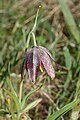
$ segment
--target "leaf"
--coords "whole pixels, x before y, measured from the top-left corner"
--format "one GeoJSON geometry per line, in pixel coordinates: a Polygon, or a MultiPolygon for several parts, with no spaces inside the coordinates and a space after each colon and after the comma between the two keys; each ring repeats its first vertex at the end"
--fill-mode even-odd
{"type": "Polygon", "coordinates": [[[31,109],[35,107],[39,104],[39,101],[40,103],[42,99],[38,99],[28,105],[27,106],[23,111],[23,112],[27,112],[31,109]]]}
{"type": "Polygon", "coordinates": [[[21,106],[21,108],[22,110],[25,105],[25,101],[27,101],[30,97],[32,95],[42,87],[42,83],[40,86],[31,91],[27,94],[26,95],[23,99],[21,106]]]}
{"type": "Polygon", "coordinates": [[[17,95],[13,87],[10,79],[8,78],[7,77],[7,82],[9,87],[14,95],[17,96],[17,95]]]}
{"type": "Polygon", "coordinates": [[[8,69],[9,79],[7,76],[7,81],[8,85],[12,92],[13,93],[17,96],[17,95],[12,85],[10,77],[10,61],[8,65],[8,69]]]}
{"type": "Polygon", "coordinates": [[[20,86],[20,90],[19,97],[20,105],[21,103],[22,93],[23,81],[22,79],[20,86]]]}
{"type": "Polygon", "coordinates": [[[53,113],[53,114],[49,116],[46,120],[54,120],[59,118],[63,115],[65,114],[73,108],[74,106],[80,102],[79,98],[78,100],[74,100],[74,101],[66,105],[58,111],[53,113]]]}
{"type": "Polygon", "coordinates": [[[80,84],[80,78],[79,78],[76,85],[76,90],[75,94],[75,98],[76,100],[79,96],[80,84]]]}
{"type": "Polygon", "coordinates": [[[64,54],[66,66],[69,70],[70,69],[72,64],[71,57],[68,47],[67,49],[67,46],[64,50],[64,54]]]}
{"type": "Polygon", "coordinates": [[[67,75],[66,82],[65,80],[64,89],[66,93],[66,89],[67,90],[69,86],[71,81],[72,81],[72,71],[70,70],[67,75]]]}
{"type": "Polygon", "coordinates": [[[9,107],[10,107],[11,117],[12,115],[12,120],[16,120],[14,111],[12,105],[11,103],[9,107]]]}
{"type": "Polygon", "coordinates": [[[80,34],[75,22],[69,8],[66,2],[66,0],[58,0],[61,7],[61,9],[63,13],[65,20],[69,28],[71,33],[77,42],[78,43],[80,44],[80,34]]]}
{"type": "Polygon", "coordinates": [[[20,110],[20,104],[17,96],[11,92],[7,91],[9,90],[4,89],[7,94],[9,94],[14,101],[16,106],[17,112],[21,111],[20,110]]]}

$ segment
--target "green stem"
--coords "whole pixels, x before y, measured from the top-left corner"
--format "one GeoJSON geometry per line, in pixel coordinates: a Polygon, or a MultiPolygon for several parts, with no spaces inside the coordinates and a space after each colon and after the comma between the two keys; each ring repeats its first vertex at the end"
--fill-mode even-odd
{"type": "Polygon", "coordinates": [[[29,33],[26,46],[28,48],[30,40],[30,33],[29,33]]]}
{"type": "Polygon", "coordinates": [[[35,40],[35,35],[32,31],[32,34],[34,42],[34,46],[37,46],[36,39],[35,40]]]}
{"type": "Polygon", "coordinates": [[[40,7],[41,7],[40,5],[39,8],[38,8],[36,16],[34,25],[31,31],[31,32],[35,32],[36,27],[37,23],[38,16],[40,7]]]}
{"type": "Polygon", "coordinates": [[[34,35],[37,23],[38,16],[40,7],[41,7],[40,5],[39,8],[38,8],[35,20],[35,22],[32,29],[29,34],[28,36],[27,43],[27,48],[28,48],[31,36],[31,33],[33,38],[34,44],[34,46],[38,46],[37,45],[35,37],[35,33],[34,35]]]}

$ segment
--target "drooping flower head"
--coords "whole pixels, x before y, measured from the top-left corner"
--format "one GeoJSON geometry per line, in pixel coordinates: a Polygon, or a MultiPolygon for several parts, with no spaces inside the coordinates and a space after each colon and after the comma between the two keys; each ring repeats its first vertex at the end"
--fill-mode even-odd
{"type": "Polygon", "coordinates": [[[52,56],[48,50],[44,47],[40,46],[33,46],[31,49],[26,52],[26,55],[24,60],[23,63],[21,71],[21,77],[23,80],[24,76],[24,69],[26,69],[28,73],[29,77],[33,83],[34,82],[35,82],[36,77],[37,79],[39,68],[42,72],[43,71],[43,67],[46,72],[51,78],[52,79],[54,79],[55,75],[55,72],[51,62],[51,59],[54,60],[52,56]]]}

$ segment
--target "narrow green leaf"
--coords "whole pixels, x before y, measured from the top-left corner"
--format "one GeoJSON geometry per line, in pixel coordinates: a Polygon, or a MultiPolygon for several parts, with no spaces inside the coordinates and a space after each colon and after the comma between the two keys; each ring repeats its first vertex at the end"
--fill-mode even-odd
{"type": "Polygon", "coordinates": [[[25,105],[25,101],[27,101],[30,97],[32,95],[42,87],[42,83],[40,86],[36,88],[31,91],[24,97],[21,105],[21,108],[22,110],[25,105]]]}
{"type": "Polygon", "coordinates": [[[78,79],[76,86],[75,98],[76,99],[77,99],[79,95],[80,85],[80,79],[78,79]]]}
{"type": "Polygon", "coordinates": [[[13,94],[14,93],[7,91],[9,90],[4,89],[6,93],[10,95],[14,101],[16,106],[17,112],[21,111],[20,110],[20,104],[17,96],[13,94]]]}
{"type": "Polygon", "coordinates": [[[13,93],[17,96],[15,91],[12,85],[10,77],[10,63],[9,61],[8,70],[9,77],[7,77],[7,82],[12,92],[13,93]]]}
{"type": "Polygon", "coordinates": [[[19,97],[20,105],[21,103],[22,93],[23,81],[22,79],[20,86],[20,90],[19,97]]]}
{"type": "Polygon", "coordinates": [[[64,86],[64,87],[65,92],[68,88],[72,79],[72,71],[70,69],[69,72],[68,72],[66,80],[64,86]]]}
{"type": "Polygon", "coordinates": [[[42,99],[38,99],[28,105],[27,106],[23,111],[23,112],[27,112],[31,109],[35,107],[39,104],[39,101],[40,103],[42,99]]]}
{"type": "Polygon", "coordinates": [[[63,13],[65,20],[68,26],[71,33],[77,42],[78,43],[80,43],[80,34],[75,22],[73,17],[68,6],[66,2],[66,0],[58,0],[61,7],[61,9],[63,13]]]}
{"type": "Polygon", "coordinates": [[[11,90],[13,94],[15,94],[16,97],[17,95],[13,87],[10,79],[8,78],[7,77],[7,82],[9,87],[11,90]]]}
{"type": "Polygon", "coordinates": [[[79,98],[78,100],[74,100],[74,101],[66,105],[58,111],[53,113],[53,114],[46,119],[47,120],[54,120],[59,118],[63,115],[65,114],[69,111],[76,105],[80,102],[79,98]]]}
{"type": "Polygon", "coordinates": [[[66,47],[64,50],[64,54],[66,66],[69,70],[70,69],[72,64],[71,56],[68,48],[66,47]]]}
{"type": "Polygon", "coordinates": [[[11,103],[9,107],[10,107],[11,117],[12,115],[12,120],[16,120],[14,111],[12,105],[11,103]]]}

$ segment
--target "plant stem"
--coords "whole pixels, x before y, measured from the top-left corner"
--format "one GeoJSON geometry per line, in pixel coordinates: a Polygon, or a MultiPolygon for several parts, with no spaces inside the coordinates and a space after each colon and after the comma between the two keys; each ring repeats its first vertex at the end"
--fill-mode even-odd
{"type": "Polygon", "coordinates": [[[34,46],[37,46],[36,39],[35,40],[35,35],[32,31],[32,34],[34,42],[34,46]]]}
{"type": "Polygon", "coordinates": [[[27,48],[28,48],[31,36],[32,35],[34,43],[34,46],[38,46],[37,45],[35,37],[35,31],[37,23],[38,16],[40,7],[41,7],[40,5],[39,8],[38,8],[35,20],[34,24],[31,31],[30,32],[28,36],[27,43],[27,48]]]}

